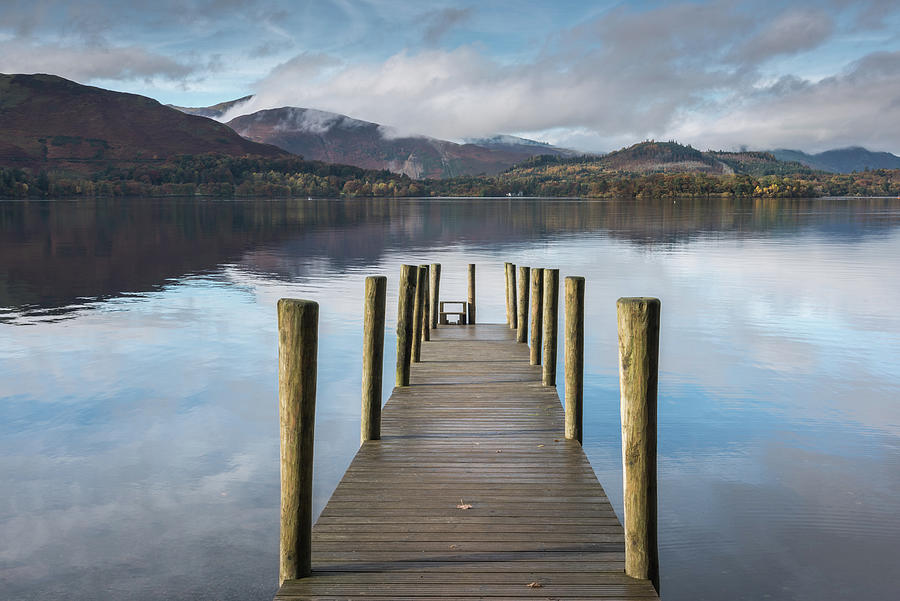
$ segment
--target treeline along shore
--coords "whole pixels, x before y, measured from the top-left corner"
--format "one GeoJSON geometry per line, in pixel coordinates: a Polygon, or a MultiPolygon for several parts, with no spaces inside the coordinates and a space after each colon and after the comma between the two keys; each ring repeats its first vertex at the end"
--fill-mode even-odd
{"type": "Polygon", "coordinates": [[[900,196],[900,170],[875,170],[844,174],[829,173],[805,168],[790,172],[759,174],[679,171],[677,164],[647,173],[608,168],[595,158],[562,159],[555,157],[536,157],[495,176],[470,176],[442,179],[415,180],[405,175],[305,160],[299,157],[238,157],[208,154],[179,156],[166,160],[150,160],[109,167],[89,175],[63,171],[0,167],[0,197],[14,199],[167,196],[234,197],[402,197],[447,196],[488,197],[504,196],[673,198],[682,196],[703,197],[715,196],[783,198],[834,196],[900,196]]]}

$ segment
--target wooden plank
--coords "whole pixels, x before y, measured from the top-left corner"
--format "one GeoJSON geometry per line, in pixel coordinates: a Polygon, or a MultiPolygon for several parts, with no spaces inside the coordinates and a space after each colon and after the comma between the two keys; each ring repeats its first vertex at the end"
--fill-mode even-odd
{"type": "Polygon", "coordinates": [[[516,332],[503,323],[437,327],[421,348],[421,362],[411,366],[410,386],[395,389],[382,411],[381,440],[367,440],[357,453],[312,530],[312,576],[285,582],[275,599],[467,599],[658,599],[651,583],[624,575],[624,531],[579,444],[564,437],[564,412],[555,388],[541,385],[541,366],[531,366],[528,346],[515,343],[516,332]]]}

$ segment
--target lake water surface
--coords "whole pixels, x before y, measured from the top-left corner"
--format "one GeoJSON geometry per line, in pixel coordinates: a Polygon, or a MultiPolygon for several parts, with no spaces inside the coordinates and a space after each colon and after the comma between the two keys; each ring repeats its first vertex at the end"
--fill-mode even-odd
{"type": "MultiPolygon", "coordinates": [[[[479,321],[505,320],[503,262],[561,268],[561,274],[586,276],[585,449],[618,514],[622,514],[615,301],[620,296],[658,296],[662,302],[659,396],[659,531],[662,593],[667,600],[896,598],[900,585],[900,258],[900,201],[884,199],[769,201],[356,200],[350,201],[210,201],[149,199],[87,202],[0,202],[0,599],[270,600],[276,587],[279,497],[275,302],[287,295],[321,302],[314,510],[320,511],[358,447],[363,283],[365,275],[388,275],[388,316],[396,316],[397,280],[401,263],[442,262],[442,298],[464,298],[466,263],[477,263],[479,321]]],[[[393,383],[394,333],[390,324],[385,341],[385,399],[393,383]]]]}

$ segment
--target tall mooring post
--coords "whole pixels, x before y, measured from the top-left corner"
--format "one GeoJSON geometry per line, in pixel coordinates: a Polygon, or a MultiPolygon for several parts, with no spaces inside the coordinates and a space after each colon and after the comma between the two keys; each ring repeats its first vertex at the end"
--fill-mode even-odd
{"type": "Polygon", "coordinates": [[[659,567],[657,535],[657,395],[660,313],[660,301],[655,298],[620,298],[617,302],[620,388],[624,497],[625,573],[635,578],[650,579],[659,592],[659,567]]]}
{"type": "Polygon", "coordinates": [[[476,322],[476,299],[475,276],[475,264],[468,264],[468,271],[467,276],[468,284],[467,307],[467,323],[473,326],[476,322]]]}
{"type": "Polygon", "coordinates": [[[364,310],[363,358],[361,423],[361,442],[380,439],[385,321],[387,277],[383,276],[366,277],[365,285],[364,310]]]}
{"type": "Polygon", "coordinates": [[[584,299],[585,279],[581,277],[565,277],[565,336],[564,340],[565,352],[565,438],[577,440],[581,444],[583,440],[583,383],[584,349],[584,299]]]}
{"type": "Polygon", "coordinates": [[[318,304],[312,301],[282,298],[277,303],[279,347],[279,402],[281,499],[280,534],[279,585],[286,580],[307,577],[311,572],[312,485],[317,368],[318,304]]]}
{"type": "Polygon", "coordinates": [[[434,328],[438,327],[439,310],[441,265],[437,263],[432,263],[430,271],[430,284],[429,288],[431,297],[430,301],[431,321],[431,327],[434,328]]]}
{"type": "Polygon", "coordinates": [[[424,326],[425,306],[428,301],[425,294],[427,283],[427,268],[419,265],[416,280],[415,295],[413,317],[412,354],[412,362],[421,362],[421,348],[424,335],[424,326]]]}
{"type": "Polygon", "coordinates": [[[430,341],[431,327],[431,306],[430,283],[430,276],[431,270],[430,265],[420,265],[420,278],[421,276],[421,269],[424,268],[425,272],[423,280],[425,287],[424,292],[425,298],[421,331],[422,331],[421,342],[430,341]]]}
{"type": "Polygon", "coordinates": [[[543,297],[543,345],[542,382],[543,386],[556,386],[557,347],[558,309],[559,285],[559,269],[544,269],[543,297]]]}
{"type": "Polygon", "coordinates": [[[516,265],[512,263],[506,263],[506,283],[507,317],[510,328],[517,329],[517,303],[516,296],[517,292],[516,281],[516,265]]]}
{"type": "Polygon", "coordinates": [[[529,300],[530,278],[530,268],[526,266],[522,266],[518,268],[518,279],[519,285],[517,301],[517,334],[516,338],[518,343],[527,343],[528,339],[528,314],[529,300]]]}
{"type": "Polygon", "coordinates": [[[531,273],[531,332],[530,365],[541,365],[542,342],[543,284],[543,268],[532,268],[531,273]]]}
{"type": "Polygon", "coordinates": [[[402,265],[399,286],[397,336],[396,386],[409,386],[412,353],[412,347],[414,331],[414,314],[418,268],[410,265],[402,265]]]}

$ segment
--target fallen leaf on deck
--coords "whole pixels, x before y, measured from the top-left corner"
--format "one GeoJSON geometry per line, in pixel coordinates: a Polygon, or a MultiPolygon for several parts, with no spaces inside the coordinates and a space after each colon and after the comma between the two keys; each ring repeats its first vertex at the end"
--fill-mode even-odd
{"type": "Polygon", "coordinates": [[[538,446],[538,448],[540,448],[545,446],[544,444],[540,444],[536,446],[538,446]]]}
{"type": "Polygon", "coordinates": [[[535,581],[528,584],[526,585],[530,588],[542,588],[542,584],[538,583],[540,582],[535,581]]]}
{"type": "Polygon", "coordinates": [[[452,545],[449,545],[449,547],[452,551],[452,549],[456,549],[458,547],[454,544],[450,544],[452,545]]]}

